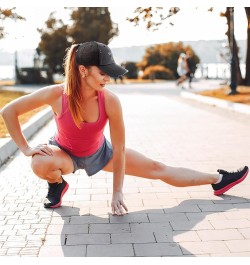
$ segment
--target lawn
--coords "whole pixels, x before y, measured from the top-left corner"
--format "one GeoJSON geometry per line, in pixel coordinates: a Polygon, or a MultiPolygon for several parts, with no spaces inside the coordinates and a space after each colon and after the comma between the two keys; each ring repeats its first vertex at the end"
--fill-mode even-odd
{"type": "MultiPolygon", "coordinates": [[[[15,99],[24,95],[26,94],[24,92],[8,91],[4,90],[0,90],[0,109],[4,106],[9,102],[15,99]]],[[[48,106],[43,106],[45,107],[41,107],[29,112],[19,116],[19,120],[21,124],[23,124],[29,120],[31,116],[32,116],[46,107],[48,106]]],[[[7,133],[8,133],[3,119],[4,118],[0,117],[0,138],[3,138],[8,136],[7,133]]]]}
{"type": "Polygon", "coordinates": [[[238,86],[237,88],[237,92],[238,90],[239,94],[233,95],[229,95],[227,94],[231,91],[230,90],[229,86],[223,86],[223,87],[212,90],[208,90],[197,93],[197,94],[225,100],[230,101],[235,103],[239,103],[246,104],[250,105],[250,87],[248,86],[238,86]]]}

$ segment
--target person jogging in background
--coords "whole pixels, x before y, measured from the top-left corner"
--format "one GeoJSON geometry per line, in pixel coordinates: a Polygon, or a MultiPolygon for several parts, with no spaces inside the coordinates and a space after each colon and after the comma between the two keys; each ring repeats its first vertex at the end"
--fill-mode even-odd
{"type": "MultiPolygon", "coordinates": [[[[189,70],[186,59],[186,55],[185,53],[181,53],[179,56],[177,63],[177,73],[179,76],[179,78],[177,80],[177,86],[181,85],[187,78],[187,74],[189,70]]],[[[183,89],[184,89],[183,85],[182,88],[183,89]]]]}
{"type": "Polygon", "coordinates": [[[245,179],[248,173],[248,167],[246,166],[234,172],[230,172],[220,169],[213,173],[205,173],[186,168],[169,166],[154,160],[132,149],[127,148],[125,144],[125,128],[123,119],[122,108],[119,98],[105,87],[111,78],[123,76],[128,71],[115,63],[110,49],[107,45],[94,41],[77,44],[73,44],[67,51],[64,64],[65,68],[65,83],[47,86],[27,95],[21,97],[7,104],[0,112],[5,122],[10,135],[21,151],[26,156],[31,157],[31,168],[38,177],[48,182],[48,192],[44,204],[44,208],[56,208],[62,205],[62,198],[69,186],[62,176],[84,168],[88,176],[94,175],[101,170],[113,173],[113,191],[111,207],[113,214],[124,215],[128,210],[123,199],[123,182],[125,174],[151,179],[158,179],[168,184],[180,187],[210,184],[215,195],[223,194],[231,188],[245,179]],[[36,146],[30,146],[22,132],[18,117],[24,113],[44,105],[50,105],[53,111],[56,125],[56,131],[46,144],[42,143],[36,146]],[[105,138],[103,131],[109,120],[110,142],[105,138]]]}
{"type": "Polygon", "coordinates": [[[192,60],[192,54],[189,50],[188,52],[187,50],[185,59],[186,61],[186,69],[187,67],[186,77],[188,80],[189,88],[192,88],[192,85],[191,85],[194,75],[194,71],[193,66],[194,64],[192,60]]]}

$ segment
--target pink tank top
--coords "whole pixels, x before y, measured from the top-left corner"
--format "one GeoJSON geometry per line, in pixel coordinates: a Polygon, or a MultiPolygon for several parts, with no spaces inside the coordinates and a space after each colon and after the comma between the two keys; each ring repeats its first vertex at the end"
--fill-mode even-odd
{"type": "Polygon", "coordinates": [[[56,122],[57,128],[54,138],[60,146],[69,151],[73,155],[79,157],[89,156],[93,154],[100,148],[104,141],[104,136],[103,132],[106,124],[108,120],[105,109],[104,95],[104,91],[98,91],[98,99],[99,113],[99,117],[97,121],[92,123],[84,122],[80,129],[76,126],[71,115],[68,105],[67,95],[63,91],[62,96],[62,112],[60,116],[54,115],[54,117],[56,122]]]}

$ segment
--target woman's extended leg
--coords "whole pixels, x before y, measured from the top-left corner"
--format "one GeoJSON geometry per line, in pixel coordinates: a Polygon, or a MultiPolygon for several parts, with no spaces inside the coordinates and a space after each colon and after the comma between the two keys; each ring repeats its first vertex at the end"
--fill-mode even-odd
{"type": "MultiPolygon", "coordinates": [[[[213,174],[201,172],[185,168],[168,166],[160,162],[151,159],[143,155],[138,152],[131,149],[126,149],[126,158],[125,172],[127,175],[131,175],[151,179],[159,179],[171,185],[180,187],[201,185],[206,184],[212,184],[218,181],[219,177],[218,173],[213,174]]],[[[113,163],[112,158],[107,165],[102,169],[106,171],[112,172],[113,167],[113,163]]]]}

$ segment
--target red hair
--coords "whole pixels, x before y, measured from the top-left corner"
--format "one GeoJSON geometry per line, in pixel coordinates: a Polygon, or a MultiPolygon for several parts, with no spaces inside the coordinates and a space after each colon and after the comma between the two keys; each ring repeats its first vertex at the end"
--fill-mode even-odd
{"type": "Polygon", "coordinates": [[[76,51],[79,45],[77,44],[73,44],[67,51],[64,62],[65,76],[65,81],[66,85],[65,92],[68,97],[68,101],[69,109],[71,113],[73,119],[77,127],[79,128],[81,127],[80,125],[82,121],[83,123],[82,108],[81,104],[82,100],[82,96],[80,92],[81,81],[80,83],[81,78],[77,63],[76,62],[76,51]]]}

